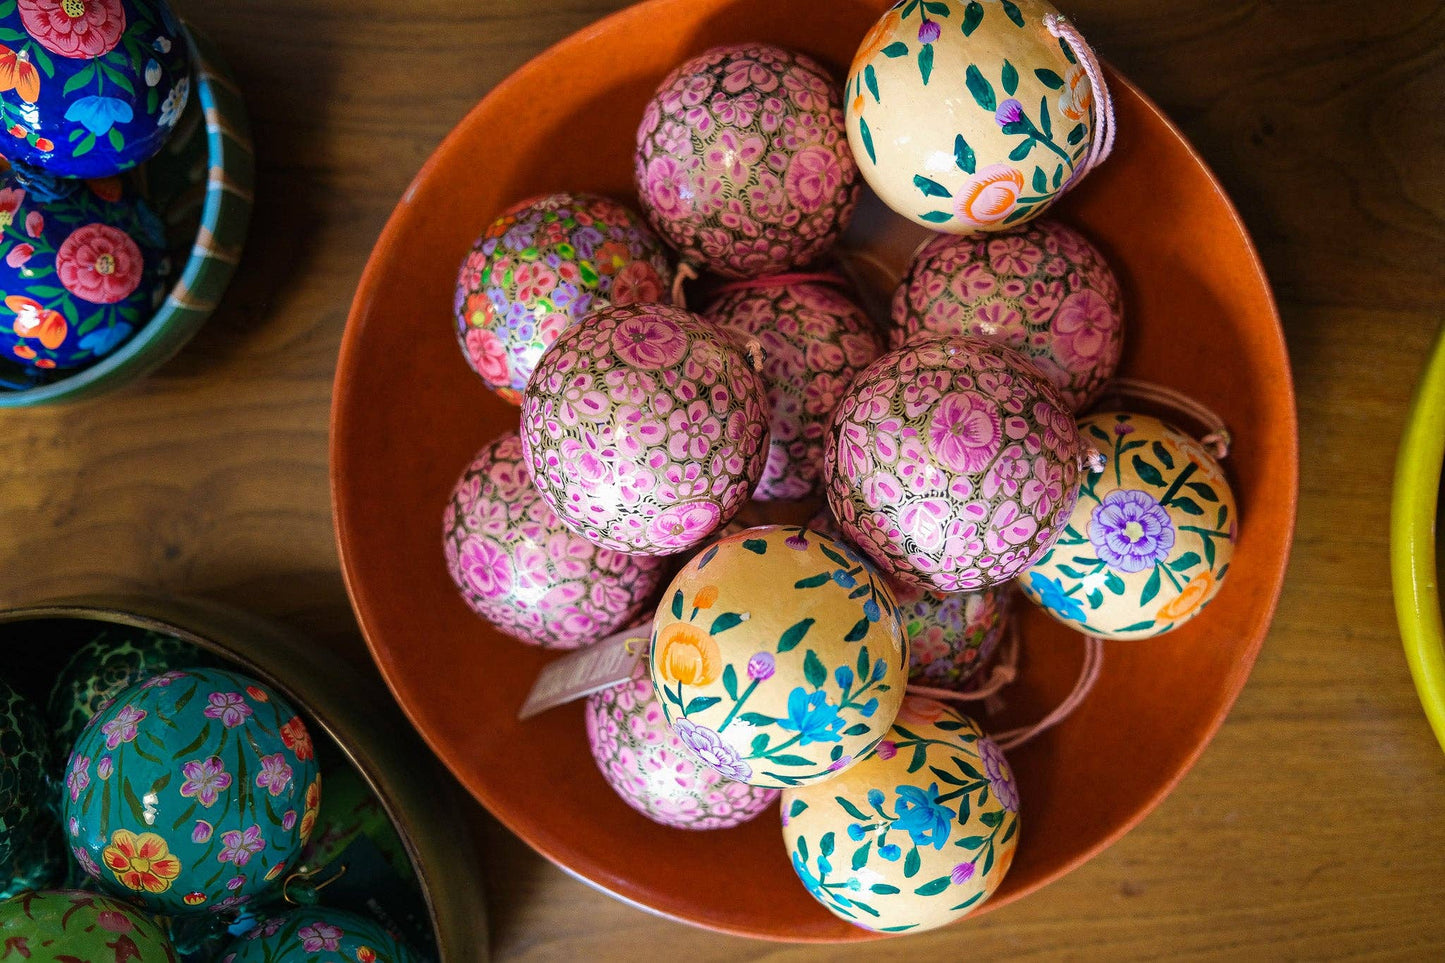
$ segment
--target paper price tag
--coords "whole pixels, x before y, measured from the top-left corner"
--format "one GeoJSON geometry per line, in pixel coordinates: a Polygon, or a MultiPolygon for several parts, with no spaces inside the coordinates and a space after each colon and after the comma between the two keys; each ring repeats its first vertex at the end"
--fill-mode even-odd
{"type": "Polygon", "coordinates": [[[543,668],[519,711],[518,719],[525,720],[553,708],[630,680],[648,648],[651,629],[650,621],[646,625],[623,630],[593,645],[568,654],[553,661],[543,668]]]}

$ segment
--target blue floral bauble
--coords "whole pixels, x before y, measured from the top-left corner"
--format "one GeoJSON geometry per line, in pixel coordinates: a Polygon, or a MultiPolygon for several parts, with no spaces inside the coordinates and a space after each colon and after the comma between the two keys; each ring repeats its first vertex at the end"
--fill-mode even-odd
{"type": "Polygon", "coordinates": [[[164,226],[145,202],[114,178],[89,182],[69,195],[41,203],[13,174],[0,178],[0,356],[35,369],[66,369],[87,365],[112,353],[148,321],[164,296],[170,268],[165,252],[164,226]]]}
{"type": "Polygon", "coordinates": [[[376,922],[360,915],[321,907],[304,907],[280,916],[262,920],[258,926],[232,943],[220,958],[220,963],[334,963],[341,961],[360,963],[414,963],[416,956],[376,922]]]}
{"type": "Polygon", "coordinates": [[[235,672],[210,669],[186,669],[160,673],[120,692],[112,704],[98,713],[77,739],[63,783],[63,814],[73,853],[84,870],[110,893],[136,898],[153,912],[174,915],[214,912],[229,914],[278,885],[313,830],[320,801],[320,778],[307,727],[289,703],[267,686],[235,672]]]}
{"type": "Polygon", "coordinates": [[[176,125],[189,94],[192,58],[183,30],[164,0],[0,0],[0,128],[0,152],[10,159],[61,177],[93,178],[113,175],[138,165],[158,152],[176,125]]]}

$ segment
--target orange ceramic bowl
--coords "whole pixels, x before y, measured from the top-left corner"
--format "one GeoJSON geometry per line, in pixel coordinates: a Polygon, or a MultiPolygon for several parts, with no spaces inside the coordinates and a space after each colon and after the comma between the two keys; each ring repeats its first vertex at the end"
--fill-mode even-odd
{"type": "MultiPolygon", "coordinates": [[[[336,524],[344,573],[360,623],[382,673],[416,727],[465,786],[507,826],[559,866],[623,899],[682,921],[736,934],[785,940],[838,941],[872,938],[816,905],[794,876],[772,814],[736,830],[696,833],[659,827],[632,810],[605,784],[589,753],[580,703],[519,723],[516,712],[547,655],[503,636],[465,607],[448,577],[441,548],[441,514],[456,478],[481,444],[518,424],[518,411],[489,392],[463,361],[452,331],[451,304],[456,268],[481,227],[519,198],[566,188],[632,198],[631,160],[636,122],[654,87],[671,67],[715,44],[760,39],[803,50],[841,72],[887,0],[834,0],[825,16],[794,0],[652,0],[613,15],[549,49],[489,93],[434,153],[397,207],[366,266],[345,332],[334,394],[331,464],[336,524]]],[[[1101,679],[1086,703],[1063,724],[1011,754],[1024,804],[1021,843],[1012,871],[985,911],[1019,898],[1084,862],[1127,831],[1167,794],[1206,746],[1244,684],[1269,625],[1285,570],[1297,500],[1297,437],[1290,371],[1272,296],[1248,236],[1215,179],[1173,126],[1127,81],[1112,75],[1120,133],[1115,155],[1055,209],[1101,245],[1121,277],[1129,315],[1123,372],[1176,387],[1217,410],[1232,429],[1235,448],[1227,461],[1243,519],[1231,576],[1207,613],[1169,636],[1148,642],[1108,644],[1101,679]]],[[[1082,663],[1082,639],[1033,611],[1024,618],[1025,660],[997,728],[1037,719],[1068,692],[1082,663]]],[[[878,295],[896,280],[922,232],[873,205],[863,209],[847,243],[871,253],[878,295]]]]}

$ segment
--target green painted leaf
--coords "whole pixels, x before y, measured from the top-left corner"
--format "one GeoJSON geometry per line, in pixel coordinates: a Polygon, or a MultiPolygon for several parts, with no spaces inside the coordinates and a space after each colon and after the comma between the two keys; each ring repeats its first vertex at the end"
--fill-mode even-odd
{"type": "Polygon", "coordinates": [[[739,714],[739,720],[747,724],[755,726],[769,726],[774,724],[779,720],[764,713],[753,711],[749,711],[739,714]]]}
{"type": "Polygon", "coordinates": [[[1052,140],[1053,135],[1051,117],[1049,109],[1047,96],[1042,96],[1040,102],[1040,127],[1045,140],[1052,140]]]}
{"type": "Polygon", "coordinates": [[[682,591],[678,589],[675,593],[672,600],[671,609],[674,619],[682,619],[684,597],[682,591]]]}
{"type": "Polygon", "coordinates": [[[27,48],[31,53],[47,78],[54,78],[54,65],[52,60],[40,46],[36,45],[27,45],[27,48]]]}
{"type": "Polygon", "coordinates": [[[743,548],[758,555],[762,555],[766,554],[767,548],[767,544],[766,540],[760,539],[747,539],[742,544],[743,548]]]}
{"type": "Polygon", "coordinates": [[[952,219],[954,215],[950,212],[944,211],[933,211],[918,215],[921,220],[931,223],[943,223],[952,219]]]}
{"type": "Polygon", "coordinates": [[[948,18],[951,14],[951,10],[948,4],[937,0],[926,0],[924,6],[927,11],[942,18],[948,18]]]}
{"type": "Polygon", "coordinates": [[[1089,433],[1104,442],[1112,444],[1110,436],[1097,425],[1089,424],[1089,433]]]}
{"type": "Polygon", "coordinates": [[[966,85],[978,105],[991,113],[996,111],[997,107],[996,96],[992,86],[979,70],[976,65],[970,64],[966,71],[966,85]]]}
{"type": "Polygon", "coordinates": [[[826,833],[820,838],[819,845],[820,852],[824,856],[831,856],[835,850],[836,837],[834,832],[831,831],[826,833]]]}
{"type": "Polygon", "coordinates": [[[778,642],[777,651],[781,653],[790,651],[800,643],[814,623],[815,619],[808,617],[794,624],[783,632],[778,642]]]}
{"type": "Polygon", "coordinates": [[[914,185],[926,196],[941,197],[952,197],[951,193],[947,188],[935,181],[920,174],[915,174],[913,180],[914,185]]]}
{"type": "Polygon", "coordinates": [[[870,129],[865,119],[860,116],[858,120],[860,137],[864,145],[866,151],[871,161],[876,164],[877,160],[870,129]]]}
{"type": "Polygon", "coordinates": [[[1022,141],[1012,150],[1008,156],[1010,160],[1020,161],[1026,158],[1036,144],[1036,140],[1031,136],[1022,141]]]}
{"type": "Polygon", "coordinates": [[[1168,449],[1157,440],[1152,442],[1151,449],[1156,459],[1163,464],[1166,470],[1172,470],[1174,467],[1174,459],[1168,449]]]}
{"type": "Polygon", "coordinates": [[[869,817],[861,810],[841,795],[835,796],[835,800],[852,818],[862,821],[866,821],[869,817]]]}
{"type": "Polygon", "coordinates": [[[856,677],[860,680],[866,680],[869,676],[870,669],[871,665],[870,656],[867,646],[863,646],[860,650],[857,657],[855,666],[856,672],[856,677]]]}
{"type": "Polygon", "coordinates": [[[952,785],[959,786],[966,785],[966,782],[948,771],[935,766],[930,765],[929,769],[939,779],[952,785]]]}
{"type": "Polygon", "coordinates": [[[955,162],[959,169],[969,174],[973,174],[976,169],[976,158],[975,153],[962,135],[958,134],[955,139],[954,148],[955,162]]]}
{"type": "Polygon", "coordinates": [[[913,752],[908,768],[909,773],[915,772],[922,768],[926,762],[927,754],[927,747],[925,743],[920,743],[914,747],[913,752]]]}
{"type": "Polygon", "coordinates": [[[978,902],[988,891],[986,890],[981,890],[963,902],[950,908],[950,912],[954,912],[960,910],[968,908],[978,902]]]}
{"type": "Polygon", "coordinates": [[[172,755],[172,760],[178,760],[193,753],[210,738],[211,729],[211,725],[208,721],[195,739],[172,755]]]}
{"type": "Polygon", "coordinates": [[[827,572],[823,572],[816,575],[801,579],[794,583],[794,587],[798,589],[806,589],[818,587],[828,583],[832,581],[831,573],[827,572]]]}
{"type": "Polygon", "coordinates": [[[902,924],[894,926],[884,927],[877,928],[879,932],[896,933],[905,932],[915,928],[920,924],[914,923],[902,924]]]}
{"type": "Polygon", "coordinates": [[[882,52],[887,58],[894,59],[906,55],[909,49],[906,43],[900,41],[896,41],[883,48],[882,52]]]}
{"type": "Polygon", "coordinates": [[[1212,570],[1215,564],[1216,558],[1216,550],[1213,538],[1203,537],[1202,540],[1204,544],[1206,563],[1208,567],[1212,570]]]}
{"type": "Polygon", "coordinates": [[[1019,81],[1019,76],[1016,68],[1005,58],[1002,68],[1001,75],[1002,85],[1006,93],[1011,96],[1016,93],[1019,81]]]}
{"type": "Polygon", "coordinates": [[[804,863],[808,862],[810,858],[810,850],[805,836],[799,835],[797,838],[797,854],[804,863]]]}
{"type": "Polygon", "coordinates": [[[1209,502],[1218,502],[1218,497],[1214,490],[1210,485],[1200,482],[1189,482],[1185,486],[1205,500],[1209,502]]]}
{"type": "Polygon", "coordinates": [[[1032,186],[1035,193],[1040,194],[1046,193],[1048,190],[1047,176],[1042,168],[1035,167],[1032,178],[1032,186]]]}
{"type": "MultiPolygon", "coordinates": [[[[753,738],[750,745],[750,752],[756,755],[763,754],[770,740],[769,733],[760,733],[753,738]]],[[[803,804],[805,809],[807,804],[803,804]]]]}
{"type": "Polygon", "coordinates": [[[800,755],[788,754],[768,755],[768,761],[774,764],[788,766],[810,766],[814,764],[812,759],[800,755]]]}
{"type": "Polygon", "coordinates": [[[866,864],[871,851],[872,844],[872,840],[870,839],[854,852],[850,862],[851,868],[855,871],[862,869],[866,864]]]}
{"type": "Polygon", "coordinates": [[[1084,576],[1081,572],[1069,565],[1060,564],[1058,568],[1061,574],[1073,579],[1080,579],[1084,576]]]}
{"type": "Polygon", "coordinates": [[[1146,604],[1156,597],[1161,587],[1161,577],[1159,567],[1156,565],[1144,587],[1139,600],[1141,606],[1146,604]]]}
{"type": "Polygon", "coordinates": [[[1061,50],[1070,64],[1077,64],[1077,59],[1072,49],[1061,36],[1058,40],[1061,50]]]}
{"type": "Polygon", "coordinates": [[[1215,528],[1220,530],[1224,530],[1228,515],[1228,507],[1225,505],[1221,505],[1218,510],[1215,528]]]}
{"type": "Polygon", "coordinates": [[[914,893],[921,896],[931,896],[936,895],[944,891],[951,883],[951,877],[946,875],[930,881],[915,888],[914,893]]]}
{"type": "Polygon", "coordinates": [[[1025,26],[1024,19],[1020,10],[1011,0],[1001,0],[1000,5],[1008,17],[1016,26],[1021,28],[1025,26]]]}
{"type": "Polygon", "coordinates": [[[870,728],[866,723],[857,723],[844,730],[843,735],[852,736],[862,735],[868,732],[870,728]]]}
{"type": "Polygon", "coordinates": [[[844,638],[844,642],[855,642],[860,641],[867,636],[871,623],[866,616],[859,619],[857,623],[852,627],[844,638]]]}
{"type": "Polygon", "coordinates": [[[1128,625],[1116,630],[1118,632],[1128,632],[1141,631],[1153,628],[1156,624],[1155,620],[1151,619],[1128,625]]]}
{"type": "Polygon", "coordinates": [[[1004,835],[1000,841],[1000,845],[1005,844],[1011,840],[1017,831],[1019,823],[1019,819],[1014,819],[1010,824],[1004,835]]]}
{"type": "Polygon", "coordinates": [[[1125,583],[1112,571],[1107,571],[1105,577],[1105,587],[1112,593],[1116,595],[1122,595],[1125,590],[1125,583]]]}
{"type": "Polygon", "coordinates": [[[1039,81],[1051,89],[1057,90],[1064,88],[1064,80],[1055,72],[1046,68],[1039,68],[1034,71],[1039,81]]]}
{"type": "MultiPolygon", "coordinates": [[[[879,912],[870,906],[855,899],[850,899],[849,902],[853,907],[861,910],[875,918],[880,916],[879,912]]],[[[842,898],[834,893],[833,898],[837,899],[842,898]]]]}
{"type": "Polygon", "coordinates": [[[884,883],[875,883],[870,887],[870,891],[876,894],[885,895],[890,895],[900,893],[899,887],[884,883]]]}
{"type": "Polygon", "coordinates": [[[1186,553],[1175,560],[1169,563],[1169,568],[1174,571],[1181,572],[1199,564],[1201,560],[1200,556],[1196,553],[1191,551],[1186,553]]]}
{"type": "Polygon", "coordinates": [[[1179,509],[1187,514],[1195,516],[1202,516],[1204,513],[1202,507],[1191,498],[1186,496],[1182,497],[1177,495],[1170,499],[1170,507],[1179,509]]]}
{"type": "Polygon", "coordinates": [[[904,865],[904,874],[906,878],[913,878],[921,870],[921,857],[916,846],[910,850],[905,860],[904,865]]]}
{"type": "Polygon", "coordinates": [[[1103,596],[1101,590],[1094,589],[1087,594],[1086,599],[1091,609],[1097,609],[1103,602],[1103,596]]]}
{"type": "Polygon", "coordinates": [[[62,95],[68,95],[74,91],[82,88],[90,80],[95,68],[95,61],[91,61],[68,80],[62,90],[62,95]]]}
{"type": "Polygon", "coordinates": [[[95,139],[94,135],[88,133],[72,152],[72,157],[80,157],[90,152],[93,148],[95,144],[95,139]]]}
{"type": "Polygon", "coordinates": [[[794,799],[791,804],[789,811],[789,818],[796,818],[809,807],[808,803],[800,799],[794,799]]]}
{"type": "Polygon", "coordinates": [[[933,68],[934,60],[934,47],[930,44],[925,44],[920,49],[918,55],[918,64],[922,82],[926,87],[929,82],[933,68]]]}
{"type": "Polygon", "coordinates": [[[1067,143],[1072,146],[1079,144],[1083,139],[1088,131],[1084,123],[1080,123],[1071,129],[1067,136],[1067,143]]]}
{"type": "Polygon", "coordinates": [[[722,676],[722,680],[724,688],[729,698],[736,701],[737,697],[737,676],[735,667],[731,663],[725,667],[722,676]]]}
{"type": "Polygon", "coordinates": [[[118,151],[124,150],[125,144],[125,139],[118,129],[112,127],[107,134],[107,138],[113,148],[118,151]]]}
{"type": "Polygon", "coordinates": [[[815,689],[821,688],[826,681],[827,673],[825,668],[814,650],[809,649],[806,654],[804,664],[804,673],[806,681],[815,689]]]}
{"type": "Polygon", "coordinates": [[[881,102],[875,69],[870,63],[863,72],[864,82],[876,103],[881,102]]]}
{"type": "Polygon", "coordinates": [[[747,620],[745,616],[739,613],[725,612],[715,618],[709,630],[709,635],[715,635],[735,627],[747,620]]]}
{"type": "Polygon", "coordinates": [[[983,18],[984,10],[981,3],[976,0],[972,0],[966,6],[962,23],[962,32],[966,37],[971,35],[983,18]]]}
{"type": "Polygon", "coordinates": [[[1058,190],[1062,183],[1064,171],[1063,165],[1059,163],[1056,167],[1052,180],[1052,186],[1054,190],[1058,190]]]}
{"type": "Polygon", "coordinates": [[[136,825],[143,826],[147,824],[141,803],[134,793],[129,782],[121,780],[123,797],[134,818],[136,825]]]}
{"type": "Polygon", "coordinates": [[[957,845],[963,848],[971,850],[975,850],[983,846],[986,837],[976,835],[963,838],[957,841],[957,845]]]}
{"type": "Polygon", "coordinates": [[[1138,455],[1134,455],[1131,461],[1132,466],[1141,479],[1147,484],[1158,487],[1165,487],[1165,481],[1159,469],[1151,463],[1144,460],[1138,455]]]}

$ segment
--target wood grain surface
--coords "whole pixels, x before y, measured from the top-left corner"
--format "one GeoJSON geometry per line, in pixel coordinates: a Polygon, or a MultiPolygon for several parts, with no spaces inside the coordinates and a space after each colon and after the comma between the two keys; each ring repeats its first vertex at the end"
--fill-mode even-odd
{"type": "MultiPolygon", "coordinates": [[[[479,856],[488,864],[495,956],[508,960],[611,958],[646,950],[691,961],[915,956],[1131,958],[1194,954],[1233,958],[1387,957],[1421,959],[1445,956],[1445,760],[1414,697],[1394,621],[1387,564],[1389,492],[1396,448],[1414,380],[1445,309],[1445,122],[1445,7],[1423,0],[1387,4],[1158,0],[1077,0],[1066,9],[1105,56],[1164,107],[1219,175],[1255,236],[1278,294],[1296,374],[1301,413],[1302,489],[1295,552],[1275,625],[1249,684],[1217,738],[1174,794],[1131,835],[1082,869],[1020,903],[946,931],[846,951],[794,948],[721,937],[652,917],[594,892],[543,861],[479,811],[479,856]]],[[[258,152],[257,208],[249,248],[225,304],[199,336],[159,373],[124,393],[74,407],[0,412],[0,606],[93,589],[196,593],[274,616],[350,658],[365,662],[337,566],[327,484],[327,426],[333,366],[352,291],[372,243],[394,204],[432,148],[481,95],[530,55],[624,3],[619,0],[251,0],[232,4],[177,0],[182,13],[216,40],[247,92],[258,152]]]]}

